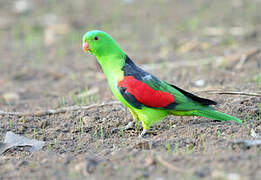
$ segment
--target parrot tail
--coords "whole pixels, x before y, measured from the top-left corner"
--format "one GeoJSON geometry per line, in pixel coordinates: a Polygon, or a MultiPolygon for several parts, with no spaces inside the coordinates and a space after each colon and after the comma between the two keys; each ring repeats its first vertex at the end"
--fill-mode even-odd
{"type": "Polygon", "coordinates": [[[207,108],[209,109],[205,109],[194,111],[193,114],[195,116],[201,116],[212,119],[216,120],[225,121],[234,121],[239,123],[243,123],[241,122],[243,121],[237,118],[226,114],[215,110],[213,109],[207,108]]]}

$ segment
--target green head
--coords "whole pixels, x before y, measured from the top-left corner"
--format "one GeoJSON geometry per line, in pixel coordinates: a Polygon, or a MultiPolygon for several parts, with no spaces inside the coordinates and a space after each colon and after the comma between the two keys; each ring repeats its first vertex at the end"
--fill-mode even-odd
{"type": "Polygon", "coordinates": [[[104,32],[99,30],[92,30],[94,31],[90,31],[84,34],[82,41],[83,41],[83,49],[86,53],[87,51],[94,55],[98,58],[113,55],[125,54],[124,53],[121,48],[120,48],[116,42],[111,36],[104,32]]]}

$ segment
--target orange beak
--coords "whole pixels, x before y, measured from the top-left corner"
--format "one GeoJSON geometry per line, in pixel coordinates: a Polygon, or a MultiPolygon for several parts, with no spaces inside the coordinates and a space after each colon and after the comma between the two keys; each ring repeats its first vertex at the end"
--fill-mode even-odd
{"type": "Polygon", "coordinates": [[[90,50],[88,42],[84,42],[83,45],[83,49],[85,53],[86,51],[86,53],[90,50]]]}

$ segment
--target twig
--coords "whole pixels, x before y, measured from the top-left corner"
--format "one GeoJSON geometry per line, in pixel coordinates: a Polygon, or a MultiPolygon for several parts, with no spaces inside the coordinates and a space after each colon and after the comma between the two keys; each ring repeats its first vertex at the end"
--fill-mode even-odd
{"type": "Polygon", "coordinates": [[[197,91],[199,92],[203,92],[211,94],[220,94],[235,95],[241,95],[250,96],[261,97],[261,93],[253,93],[241,92],[229,91],[213,90],[205,90],[203,91],[197,91]]]}
{"type": "Polygon", "coordinates": [[[224,63],[225,67],[230,68],[241,69],[246,62],[253,57],[260,53],[260,49],[256,48],[252,49],[249,49],[251,50],[245,51],[243,54],[242,52],[230,55],[224,57],[224,63]]]}
{"type": "Polygon", "coordinates": [[[174,165],[165,160],[160,156],[157,156],[157,159],[162,165],[167,167],[168,169],[179,172],[184,172],[186,171],[182,169],[174,166],[174,165]]]}
{"type": "Polygon", "coordinates": [[[239,59],[240,60],[235,66],[236,69],[241,69],[246,62],[251,58],[256,55],[259,54],[260,50],[261,49],[256,49],[258,48],[254,49],[253,49],[249,51],[245,54],[241,55],[239,59]]]}
{"type": "MultiPolygon", "coordinates": [[[[34,116],[38,117],[42,116],[58,114],[63,113],[70,111],[85,110],[91,110],[89,109],[100,107],[113,105],[118,104],[116,105],[120,105],[122,104],[118,101],[112,101],[110,102],[98,104],[93,104],[86,106],[73,106],[65,107],[58,109],[40,110],[41,111],[31,112],[10,112],[0,111],[0,115],[8,115],[21,117],[26,116],[34,116]]],[[[122,108],[120,108],[124,110],[126,109],[122,108]]]]}

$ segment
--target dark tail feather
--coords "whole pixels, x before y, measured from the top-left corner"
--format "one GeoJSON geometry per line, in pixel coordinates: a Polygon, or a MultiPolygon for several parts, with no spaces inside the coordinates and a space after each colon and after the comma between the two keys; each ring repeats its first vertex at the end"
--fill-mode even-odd
{"type": "Polygon", "coordinates": [[[193,112],[193,115],[197,116],[201,116],[212,119],[216,120],[225,121],[234,121],[239,123],[243,123],[241,122],[243,121],[237,118],[226,114],[215,110],[209,109],[205,109],[201,110],[198,110],[193,112]]]}

